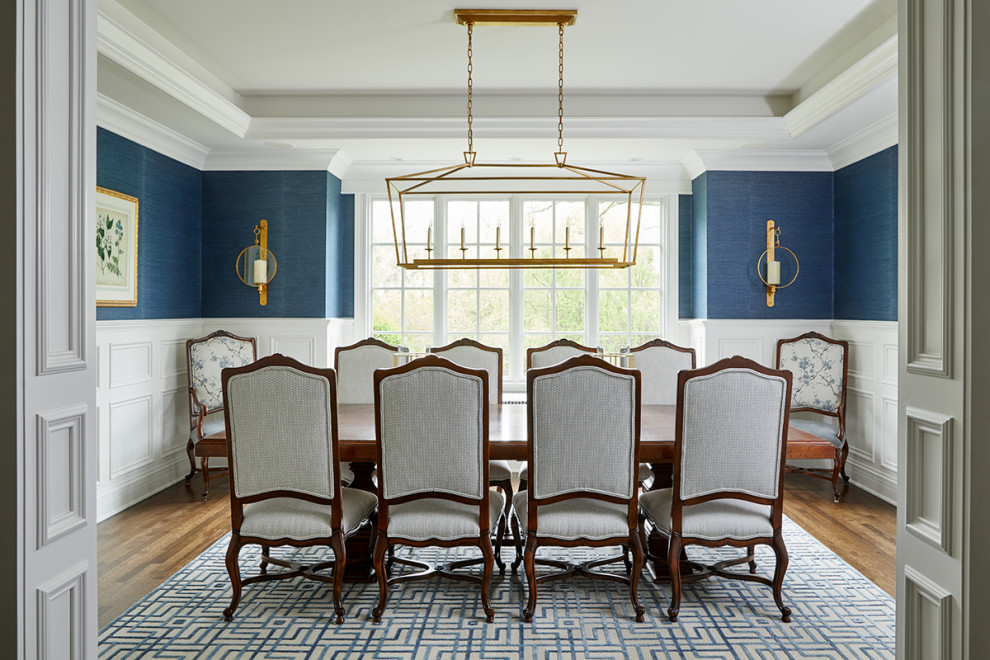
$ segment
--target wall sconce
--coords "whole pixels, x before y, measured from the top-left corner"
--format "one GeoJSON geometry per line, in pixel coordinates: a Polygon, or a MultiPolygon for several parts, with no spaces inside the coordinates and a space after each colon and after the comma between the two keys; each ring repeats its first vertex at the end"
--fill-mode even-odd
{"type": "Polygon", "coordinates": [[[767,307],[774,307],[774,297],[777,290],[791,285],[797,278],[799,271],[799,262],[793,251],[779,244],[780,227],[775,225],[774,220],[768,220],[766,231],[767,248],[758,259],[757,268],[758,277],[765,284],[767,292],[767,307]],[[795,269],[794,276],[787,284],[781,285],[780,268],[780,262],[775,259],[775,253],[776,249],[788,251],[795,261],[795,269]],[[765,255],[767,259],[765,278],[760,266],[765,255]]]}
{"type": "Polygon", "coordinates": [[[255,244],[242,250],[236,260],[235,267],[238,277],[244,284],[258,288],[260,305],[265,306],[267,302],[267,285],[273,279],[277,269],[277,262],[275,256],[267,247],[267,220],[262,220],[254,227],[255,244]]]}

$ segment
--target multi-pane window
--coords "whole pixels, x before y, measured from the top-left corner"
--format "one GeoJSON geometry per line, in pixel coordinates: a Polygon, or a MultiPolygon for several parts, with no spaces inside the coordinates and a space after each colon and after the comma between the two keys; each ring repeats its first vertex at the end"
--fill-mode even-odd
{"type": "MultiPolygon", "coordinates": [[[[371,278],[370,319],[373,336],[420,351],[466,337],[503,349],[505,380],[525,380],[525,349],[563,338],[613,351],[660,336],[662,322],[663,204],[649,201],[643,207],[636,266],[626,269],[463,269],[407,271],[397,267],[389,204],[384,199],[371,202],[371,278]]],[[[427,233],[435,256],[495,258],[497,244],[502,258],[583,257],[605,248],[604,255],[621,258],[626,221],[626,206],[591,198],[546,199],[509,197],[501,199],[421,199],[405,204],[406,239],[410,258],[426,256],[427,233]]]]}

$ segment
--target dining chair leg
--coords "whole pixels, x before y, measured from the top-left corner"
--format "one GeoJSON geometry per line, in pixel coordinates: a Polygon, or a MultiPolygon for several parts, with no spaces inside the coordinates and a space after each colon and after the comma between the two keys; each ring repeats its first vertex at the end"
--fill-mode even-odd
{"type": "Polygon", "coordinates": [[[208,498],[210,482],[210,475],[208,463],[209,458],[206,456],[201,457],[201,469],[203,476],[203,489],[201,493],[202,501],[206,501],[208,498]]]}
{"type": "Polygon", "coordinates": [[[840,473],[844,481],[848,482],[850,479],[845,470],[846,462],[849,450],[848,443],[844,441],[842,447],[841,452],[840,473]]]}
{"type": "Polygon", "coordinates": [[[191,438],[187,442],[187,455],[190,465],[190,471],[185,478],[185,483],[189,484],[196,471],[194,452],[194,448],[195,446],[191,438]]]}
{"type": "Polygon", "coordinates": [[[531,622],[535,609],[537,593],[537,585],[535,571],[535,557],[537,546],[537,539],[535,534],[531,533],[528,535],[524,557],[524,563],[528,586],[528,602],[523,612],[523,616],[524,622],[531,622]]]}
{"type": "Polygon", "coordinates": [[[511,567],[512,572],[516,572],[524,557],[520,526],[518,517],[513,509],[511,520],[512,529],[516,553],[516,557],[513,561],[511,567]]]}
{"type": "Polygon", "coordinates": [[[259,570],[261,575],[267,574],[267,567],[269,563],[270,551],[270,546],[266,545],[261,545],[261,561],[259,566],[259,570]]]}
{"type": "Polygon", "coordinates": [[[386,550],[391,548],[388,540],[384,534],[379,533],[375,545],[373,560],[373,566],[377,577],[379,588],[379,599],[378,603],[372,612],[373,623],[380,623],[382,615],[388,595],[388,579],[385,573],[384,560],[386,550]]]}
{"type": "Polygon", "coordinates": [[[343,623],[345,611],[341,603],[341,598],[344,572],[346,567],[346,552],[343,539],[343,534],[341,530],[337,530],[333,535],[331,539],[331,545],[334,555],[333,578],[333,598],[334,610],[336,614],[335,624],[339,625],[343,623]]]}
{"type": "Polygon", "coordinates": [[[757,569],[757,563],[755,559],[755,545],[750,545],[747,549],[748,554],[750,558],[749,565],[749,571],[751,574],[755,574],[757,569]]]}
{"type": "Polygon", "coordinates": [[[833,460],[833,465],[832,484],[834,495],[834,502],[840,502],[840,494],[838,488],[838,481],[841,469],[843,468],[842,461],[842,456],[841,449],[837,448],[835,450],[835,456],[833,460]]]}
{"type": "Polygon", "coordinates": [[[642,571],[644,563],[643,546],[642,548],[638,530],[634,530],[630,535],[629,541],[629,545],[632,555],[632,571],[630,575],[630,594],[633,607],[636,614],[636,622],[644,622],[645,608],[639,604],[637,590],[639,577],[642,571]]]}
{"type": "Polygon", "coordinates": [[[241,546],[239,534],[233,531],[226,555],[226,568],[231,581],[231,587],[232,593],[230,605],[223,612],[223,617],[225,621],[231,621],[240,601],[242,586],[238,558],[241,546]]]}
{"type": "MultiPolygon", "coordinates": [[[[494,552],[494,563],[498,566],[500,573],[504,575],[505,571],[505,564],[501,557],[502,541],[505,531],[508,525],[504,512],[500,517],[495,535],[494,552]]],[[[489,536],[489,542],[491,539],[490,534],[489,536]]]]}
{"type": "Polygon", "coordinates": [[[667,561],[671,579],[671,605],[668,609],[668,617],[671,622],[676,622],[680,606],[682,585],[680,559],[682,547],[681,537],[677,535],[671,535],[669,540],[667,561]]]}
{"type": "Polygon", "coordinates": [[[782,621],[786,623],[790,622],[792,613],[791,609],[785,606],[782,599],[782,585],[789,561],[788,555],[782,534],[779,530],[774,535],[772,546],[776,557],[776,562],[773,580],[773,596],[776,604],[780,610],[782,615],[782,621]]]}
{"type": "Polygon", "coordinates": [[[490,600],[490,593],[491,581],[494,565],[494,554],[489,533],[484,532],[480,535],[479,542],[480,548],[484,557],[483,564],[483,572],[481,588],[481,595],[482,605],[486,615],[486,623],[494,623],[494,610],[491,605],[490,600]]]}

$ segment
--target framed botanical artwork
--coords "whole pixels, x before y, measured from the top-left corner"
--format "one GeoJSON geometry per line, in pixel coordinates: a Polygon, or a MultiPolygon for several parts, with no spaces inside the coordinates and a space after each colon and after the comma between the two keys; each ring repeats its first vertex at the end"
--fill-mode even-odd
{"type": "Polygon", "coordinates": [[[118,307],[137,306],[138,208],[138,199],[115,191],[97,187],[96,249],[96,297],[98,306],[114,306],[118,307]]]}

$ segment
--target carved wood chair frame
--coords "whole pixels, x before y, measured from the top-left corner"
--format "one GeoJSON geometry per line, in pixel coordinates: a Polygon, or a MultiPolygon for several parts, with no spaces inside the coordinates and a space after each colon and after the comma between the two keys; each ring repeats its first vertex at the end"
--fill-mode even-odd
{"type": "Polygon", "coordinates": [[[418,493],[395,498],[385,498],[384,488],[388,475],[382,470],[383,460],[381,417],[381,384],[385,379],[426,367],[439,367],[458,373],[481,378],[484,404],[482,408],[482,483],[489,484],[489,387],[487,370],[467,368],[435,355],[427,355],[394,368],[376,370],[374,377],[375,401],[376,455],[379,471],[377,487],[378,503],[378,517],[373,562],[379,585],[379,600],[372,612],[373,622],[380,622],[388,597],[389,587],[402,582],[426,579],[437,575],[453,579],[481,584],[481,600],[488,624],[494,621],[494,611],[490,603],[490,585],[495,563],[494,556],[501,550],[501,542],[497,536],[494,550],[491,540],[489,509],[489,488],[482,488],[482,498],[477,499],[441,492],[418,493]],[[449,540],[432,539],[420,540],[389,536],[389,506],[415,501],[420,499],[443,499],[466,504],[479,506],[481,532],[478,537],[449,540]],[[386,551],[397,545],[420,547],[456,547],[471,546],[478,547],[482,553],[483,574],[481,578],[455,570],[478,563],[477,559],[460,560],[443,565],[434,565],[398,557],[391,557],[389,561],[422,569],[412,574],[390,577],[384,562],[386,551]]]}

